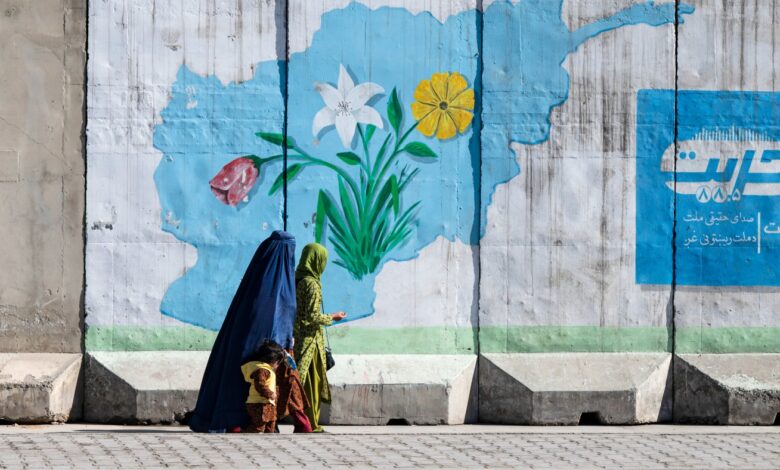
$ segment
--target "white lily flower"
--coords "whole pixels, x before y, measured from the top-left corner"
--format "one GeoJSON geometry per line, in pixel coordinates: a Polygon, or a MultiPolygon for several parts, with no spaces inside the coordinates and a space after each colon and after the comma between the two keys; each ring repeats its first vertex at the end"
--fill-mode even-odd
{"type": "Polygon", "coordinates": [[[337,89],[329,84],[321,82],[315,82],[315,90],[320,93],[325,105],[314,117],[312,131],[315,137],[323,128],[334,125],[344,147],[349,148],[352,142],[357,124],[360,123],[369,124],[381,129],[384,127],[380,114],[374,109],[366,104],[373,96],[385,92],[383,88],[374,83],[368,82],[355,85],[344,66],[340,65],[337,89]]]}

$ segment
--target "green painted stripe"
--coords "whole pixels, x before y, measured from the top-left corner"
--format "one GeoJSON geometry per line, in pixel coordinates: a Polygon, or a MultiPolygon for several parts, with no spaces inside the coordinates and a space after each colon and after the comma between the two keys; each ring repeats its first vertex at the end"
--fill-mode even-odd
{"type": "Polygon", "coordinates": [[[780,327],[736,327],[714,328],[678,327],[676,337],[676,353],[683,354],[708,353],[712,354],[727,353],[780,353],[780,327]]]}
{"type": "MultiPolygon", "coordinates": [[[[475,331],[471,328],[430,327],[412,328],[359,328],[346,325],[328,330],[331,345],[335,353],[342,354],[474,354],[476,339],[475,331]]],[[[190,326],[164,327],[120,326],[89,326],[86,335],[86,349],[94,351],[143,351],[166,350],[210,350],[216,337],[216,332],[190,326]]]]}
{"type": "Polygon", "coordinates": [[[415,327],[393,328],[371,328],[355,327],[348,325],[328,329],[329,340],[334,353],[341,354],[475,354],[477,338],[476,329],[468,327],[415,327]]]}
{"type": "MultiPolygon", "coordinates": [[[[479,347],[481,352],[494,353],[590,352],[670,352],[669,329],[657,327],[535,326],[511,326],[507,327],[481,327],[479,334],[479,347]]],[[[474,354],[477,343],[475,328],[435,327],[369,328],[345,325],[328,330],[333,351],[340,354],[474,354]]],[[[96,351],[210,350],[216,337],[216,332],[192,326],[158,327],[138,326],[88,326],[86,334],[86,349],[96,351]]],[[[700,328],[677,328],[676,352],[681,353],[761,353],[780,352],[780,327],[700,328]]]]}
{"type": "Polygon", "coordinates": [[[210,350],[216,338],[217,333],[212,331],[192,326],[153,327],[149,326],[87,326],[85,342],[87,350],[98,351],[145,351],[168,350],[210,350]]]}
{"type": "Polygon", "coordinates": [[[480,351],[488,353],[531,353],[554,352],[666,352],[670,350],[670,331],[664,327],[608,327],[586,326],[509,326],[507,327],[481,327],[479,337],[480,351]]]}

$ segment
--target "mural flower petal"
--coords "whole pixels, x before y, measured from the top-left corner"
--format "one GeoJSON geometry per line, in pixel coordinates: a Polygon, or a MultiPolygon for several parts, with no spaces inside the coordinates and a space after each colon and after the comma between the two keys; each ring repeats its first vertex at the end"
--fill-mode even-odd
{"type": "Polygon", "coordinates": [[[454,137],[456,134],[456,126],[454,121],[451,115],[447,112],[440,112],[441,116],[438,127],[437,134],[437,138],[441,140],[445,140],[454,137]]]}
{"type": "Polygon", "coordinates": [[[462,92],[449,102],[449,108],[458,108],[466,110],[473,110],[475,103],[475,95],[473,89],[468,89],[462,92]]]}
{"type": "Polygon", "coordinates": [[[213,193],[220,202],[231,206],[235,206],[245,198],[250,191],[257,180],[259,174],[259,170],[251,159],[246,157],[240,157],[233,160],[226,165],[210,180],[209,184],[213,193]]]}
{"type": "Polygon", "coordinates": [[[333,110],[327,107],[323,107],[315,116],[312,125],[312,132],[315,137],[324,128],[335,124],[335,120],[336,114],[333,110]]]}
{"type": "Polygon", "coordinates": [[[463,133],[467,129],[471,122],[473,118],[473,114],[471,112],[464,110],[458,108],[450,107],[447,112],[449,116],[453,121],[458,130],[458,132],[463,133]]]}
{"type": "Polygon", "coordinates": [[[436,109],[420,120],[417,128],[424,136],[430,137],[434,135],[438,126],[441,117],[444,113],[440,110],[436,109]]]}
{"type": "Polygon", "coordinates": [[[439,108],[435,105],[426,103],[418,102],[413,102],[411,106],[413,118],[418,121],[422,119],[428,114],[434,110],[439,108]]]}
{"type": "Polygon", "coordinates": [[[379,113],[374,109],[370,107],[363,107],[352,113],[355,119],[358,123],[371,124],[379,129],[383,129],[383,122],[381,117],[379,113]]]}
{"type": "Polygon", "coordinates": [[[355,86],[353,81],[345,67],[341,63],[340,65],[338,81],[338,89],[342,96],[342,97],[346,97],[352,90],[355,86]]]}
{"type": "Polygon", "coordinates": [[[434,91],[429,80],[423,80],[419,82],[419,83],[413,95],[415,100],[419,102],[433,105],[437,105],[440,100],[434,91]]]}
{"type": "Polygon", "coordinates": [[[445,101],[447,98],[447,91],[448,73],[434,73],[431,79],[431,83],[433,90],[440,101],[445,101]]]}
{"type": "Polygon", "coordinates": [[[384,92],[384,89],[375,83],[367,82],[356,86],[346,94],[346,100],[351,104],[352,108],[359,108],[365,105],[370,99],[376,95],[384,92]]]}
{"type": "Polygon", "coordinates": [[[354,136],[357,121],[352,113],[348,113],[338,114],[337,112],[335,119],[335,125],[338,134],[344,147],[350,147],[354,136]]]}
{"type": "Polygon", "coordinates": [[[344,66],[340,64],[338,83],[338,89],[324,82],[315,82],[315,90],[319,92],[326,106],[317,113],[312,124],[312,131],[315,136],[324,128],[335,123],[337,132],[342,143],[348,149],[351,145],[358,122],[374,125],[378,128],[383,128],[383,122],[380,115],[372,108],[365,104],[376,94],[384,92],[383,88],[375,83],[367,82],[356,86],[344,66]]]}
{"type": "Polygon", "coordinates": [[[316,91],[320,94],[327,107],[334,110],[338,108],[339,103],[343,101],[343,96],[341,92],[329,84],[322,82],[315,82],[314,87],[316,91]]]}
{"type": "Polygon", "coordinates": [[[413,116],[418,122],[418,131],[429,138],[435,134],[439,140],[446,140],[466,131],[473,119],[473,111],[475,104],[475,97],[474,90],[468,87],[466,79],[458,72],[451,73],[434,73],[430,80],[423,80],[419,82],[414,94],[416,100],[411,106],[413,116]]]}
{"type": "Polygon", "coordinates": [[[447,93],[446,100],[451,102],[454,99],[462,92],[468,88],[468,84],[464,77],[458,72],[453,72],[449,77],[447,83],[447,93]]]}

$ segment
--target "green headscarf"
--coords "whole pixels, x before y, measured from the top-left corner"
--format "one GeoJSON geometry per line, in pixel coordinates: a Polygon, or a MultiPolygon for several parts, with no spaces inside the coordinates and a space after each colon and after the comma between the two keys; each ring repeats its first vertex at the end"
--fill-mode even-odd
{"type": "Polygon", "coordinates": [[[319,284],[321,276],[325,269],[328,258],[328,250],[322,245],[318,243],[311,243],[306,245],[303,249],[299,263],[296,269],[295,276],[296,282],[301,279],[307,277],[313,277],[319,284]]]}

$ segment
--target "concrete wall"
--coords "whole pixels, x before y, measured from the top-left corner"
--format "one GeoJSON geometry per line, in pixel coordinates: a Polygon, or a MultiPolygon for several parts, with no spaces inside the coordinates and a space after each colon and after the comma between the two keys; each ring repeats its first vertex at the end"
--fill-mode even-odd
{"type": "Polygon", "coordinates": [[[81,352],[81,309],[83,278],[83,248],[84,180],[83,131],[86,0],[61,0],[21,1],[1,0],[0,6],[0,177],[0,237],[3,241],[0,258],[0,352],[81,352]]]}
{"type": "MultiPolygon", "coordinates": [[[[268,194],[282,167],[278,159],[264,162],[250,194],[235,207],[219,202],[209,187],[210,180],[231,160],[250,153],[266,159],[279,153],[279,147],[254,134],[281,132],[284,110],[282,73],[288,76],[288,131],[299,145],[290,152],[290,163],[311,163],[303,154],[325,158],[331,166],[309,165],[289,184],[289,229],[297,236],[299,248],[315,238],[315,217],[320,189],[328,192],[342,211],[338,171],[358,183],[366,155],[358,135],[346,145],[333,125],[313,136],[312,119],[325,106],[316,82],[338,86],[342,67],[353,83],[374,83],[362,121],[378,125],[368,145],[373,171],[384,138],[391,137],[386,162],[400,135],[416,124],[411,111],[415,88],[436,73],[458,72],[470,97],[479,78],[476,2],[433,2],[406,10],[399,1],[390,8],[346,2],[290,2],[289,16],[290,64],[276,61],[287,48],[282,5],[271,2],[125,2],[99,3],[90,8],[90,33],[88,153],[87,349],[208,349],[256,244],[281,225],[282,194],[268,194]],[[401,112],[399,136],[389,120],[387,108],[394,87],[401,112]],[[352,165],[335,154],[350,151],[360,155],[363,164],[352,165]],[[359,44],[351,40],[356,33],[366,39],[359,44]]],[[[415,142],[417,156],[400,151],[370,195],[376,201],[386,187],[373,224],[358,222],[372,240],[373,253],[338,254],[333,246],[334,227],[324,228],[323,239],[337,260],[351,259],[349,269],[331,263],[325,283],[327,309],[344,308],[353,320],[331,339],[345,352],[474,352],[477,309],[479,145],[469,110],[456,137],[441,140],[412,131],[402,146],[415,142]],[[385,222],[387,240],[408,209],[412,211],[397,231],[401,243],[383,253],[373,237],[385,222]],[[397,214],[393,202],[390,180],[398,182],[397,214]],[[406,175],[420,170],[406,186],[406,175]]]]}
{"type": "MultiPolygon", "coordinates": [[[[731,127],[743,130],[730,155],[739,158],[739,168],[746,171],[743,188],[738,184],[725,185],[727,190],[739,190],[744,194],[740,201],[713,202],[696,206],[689,203],[691,196],[678,196],[678,241],[676,270],[679,278],[674,300],[677,326],[677,351],[681,353],[780,352],[780,314],[777,307],[780,300],[780,272],[777,268],[778,236],[776,232],[779,217],[777,182],[759,184],[754,178],[767,173],[775,175],[779,167],[769,159],[772,150],[780,149],[780,41],[775,27],[780,19],[780,2],[743,0],[725,3],[716,7],[709,2],[697,0],[691,3],[698,9],[679,32],[679,89],[688,93],[680,104],[680,140],[687,146],[705,126],[726,131],[731,127]],[[685,243],[696,232],[734,239],[743,234],[751,239],[741,247],[702,247],[698,253],[686,256],[685,243]],[[696,287],[691,276],[680,276],[693,271],[709,272],[696,287]],[[727,222],[708,226],[711,210],[719,219],[721,214],[732,218],[727,222]],[[708,220],[687,222],[683,220],[692,211],[696,220],[698,215],[708,220]],[[713,90],[720,93],[696,96],[695,90],[713,90]],[[746,162],[745,157],[749,151],[756,151],[753,162],[746,162]],[[739,224],[733,224],[735,215],[740,217],[739,224]]],[[[729,140],[721,135],[716,141],[729,140]]]]}
{"type": "MultiPolygon", "coordinates": [[[[486,232],[481,242],[480,339],[482,352],[610,352],[621,351],[652,352],[669,350],[671,285],[641,285],[635,282],[636,247],[636,95],[642,89],[674,89],[675,67],[673,9],[659,3],[656,9],[647,8],[644,2],[590,1],[584,2],[531,2],[526,10],[505,6],[508,14],[485,15],[485,129],[483,133],[483,162],[487,162],[485,174],[503,174],[487,207],[486,232]],[[542,3],[544,7],[542,33],[533,28],[542,3]],[[501,74],[515,63],[528,63],[519,73],[501,74]],[[535,51],[533,59],[522,57],[527,50],[535,51]],[[512,45],[501,46],[506,38],[514,38],[512,45]]],[[[492,187],[483,182],[483,191],[492,187]]]]}
{"type": "Polygon", "coordinates": [[[282,194],[273,187],[281,168],[277,139],[286,117],[291,139],[288,228],[301,246],[319,236],[333,253],[325,280],[326,310],[348,310],[351,322],[331,330],[335,351],[346,354],[433,353],[451,354],[545,352],[780,352],[776,263],[775,154],[779,135],[773,2],[686,2],[675,12],[673,3],[628,0],[562,1],[290,1],[289,11],[275,2],[123,0],[90,6],[88,128],[86,345],[91,350],[208,349],[249,259],[260,240],[282,225],[282,194]],[[232,160],[249,155],[240,168],[252,189],[228,205],[212,193],[213,178],[232,160]],[[428,82],[447,82],[460,94],[442,122],[425,121],[428,82]],[[361,84],[364,94],[335,128],[339,91],[361,84]],[[371,189],[363,189],[361,176],[382,173],[374,169],[385,138],[389,143],[384,158],[398,159],[371,189]],[[386,198],[369,222],[362,221],[358,203],[386,198]],[[384,250],[379,239],[391,237],[396,223],[399,243],[384,250]],[[461,126],[448,134],[447,119],[461,126]],[[409,130],[395,156],[395,142],[409,130]]]}

